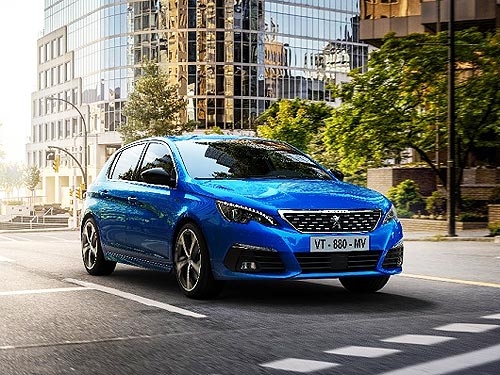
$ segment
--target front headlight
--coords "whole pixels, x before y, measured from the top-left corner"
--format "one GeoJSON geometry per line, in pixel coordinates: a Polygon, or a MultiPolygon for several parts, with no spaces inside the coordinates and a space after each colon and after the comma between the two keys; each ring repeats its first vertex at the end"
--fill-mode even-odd
{"type": "Polygon", "coordinates": [[[246,224],[250,221],[255,221],[264,225],[277,226],[278,224],[274,218],[262,212],[249,207],[244,206],[232,203],[221,201],[216,201],[217,207],[222,216],[228,221],[237,223],[246,224]]]}
{"type": "Polygon", "coordinates": [[[393,204],[391,206],[384,219],[383,224],[385,224],[391,221],[392,220],[398,220],[397,212],[393,204]]]}

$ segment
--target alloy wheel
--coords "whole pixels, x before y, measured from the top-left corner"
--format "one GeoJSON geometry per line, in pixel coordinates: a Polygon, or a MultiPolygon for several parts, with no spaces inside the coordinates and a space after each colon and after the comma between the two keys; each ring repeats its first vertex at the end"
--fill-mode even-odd
{"type": "Polygon", "coordinates": [[[199,241],[194,231],[189,228],[185,228],[179,235],[177,240],[175,252],[175,264],[179,282],[185,291],[192,291],[196,286],[200,278],[200,274],[202,265],[202,255],[199,241]]]}
{"type": "Polygon", "coordinates": [[[98,245],[98,238],[97,231],[92,221],[88,220],[83,230],[82,237],[82,250],[83,260],[85,265],[87,269],[92,269],[95,264],[97,259],[98,245]]]}

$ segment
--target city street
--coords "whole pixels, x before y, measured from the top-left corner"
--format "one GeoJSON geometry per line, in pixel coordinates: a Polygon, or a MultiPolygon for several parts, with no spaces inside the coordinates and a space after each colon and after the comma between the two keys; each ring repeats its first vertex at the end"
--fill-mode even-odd
{"type": "Polygon", "coordinates": [[[356,295],[345,291],[337,280],[295,281],[272,283],[230,283],[218,299],[205,301],[189,300],[179,291],[174,275],[120,265],[109,277],[92,277],[85,272],[81,259],[78,231],[0,234],[0,375],[36,374],[296,374],[301,373],[324,374],[500,374],[500,245],[492,242],[434,242],[408,241],[405,245],[404,274],[393,277],[381,292],[370,295],[356,295]]]}

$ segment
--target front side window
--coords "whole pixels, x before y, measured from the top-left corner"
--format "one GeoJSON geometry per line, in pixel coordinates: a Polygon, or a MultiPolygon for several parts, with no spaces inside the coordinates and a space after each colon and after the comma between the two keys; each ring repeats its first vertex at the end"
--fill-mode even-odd
{"type": "Polygon", "coordinates": [[[111,173],[110,178],[116,180],[126,180],[130,181],[133,180],[136,167],[141,154],[145,144],[139,144],[134,146],[127,148],[120,153],[117,157],[118,158],[114,165],[111,173]]]}
{"type": "Polygon", "coordinates": [[[327,173],[304,154],[285,144],[266,140],[236,139],[229,140],[201,141],[180,141],[176,143],[189,175],[194,178],[201,179],[247,179],[251,178],[286,179],[314,179],[327,180],[331,178],[327,173]]]}
{"type": "Polygon", "coordinates": [[[138,180],[143,181],[140,175],[143,172],[149,169],[156,168],[161,168],[165,170],[172,178],[175,174],[175,170],[173,162],[170,151],[166,145],[159,143],[151,143],[148,147],[138,173],[138,180]]]}

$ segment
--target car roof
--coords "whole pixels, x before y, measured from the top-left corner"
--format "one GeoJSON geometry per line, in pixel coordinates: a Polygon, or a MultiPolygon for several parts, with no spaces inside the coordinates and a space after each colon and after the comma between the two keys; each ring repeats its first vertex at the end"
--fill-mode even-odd
{"type": "Polygon", "coordinates": [[[264,138],[255,137],[251,136],[227,135],[213,134],[192,134],[190,135],[173,136],[159,137],[160,138],[167,139],[173,142],[185,141],[192,140],[196,141],[197,140],[233,140],[237,139],[260,140],[264,140],[264,138]]]}

